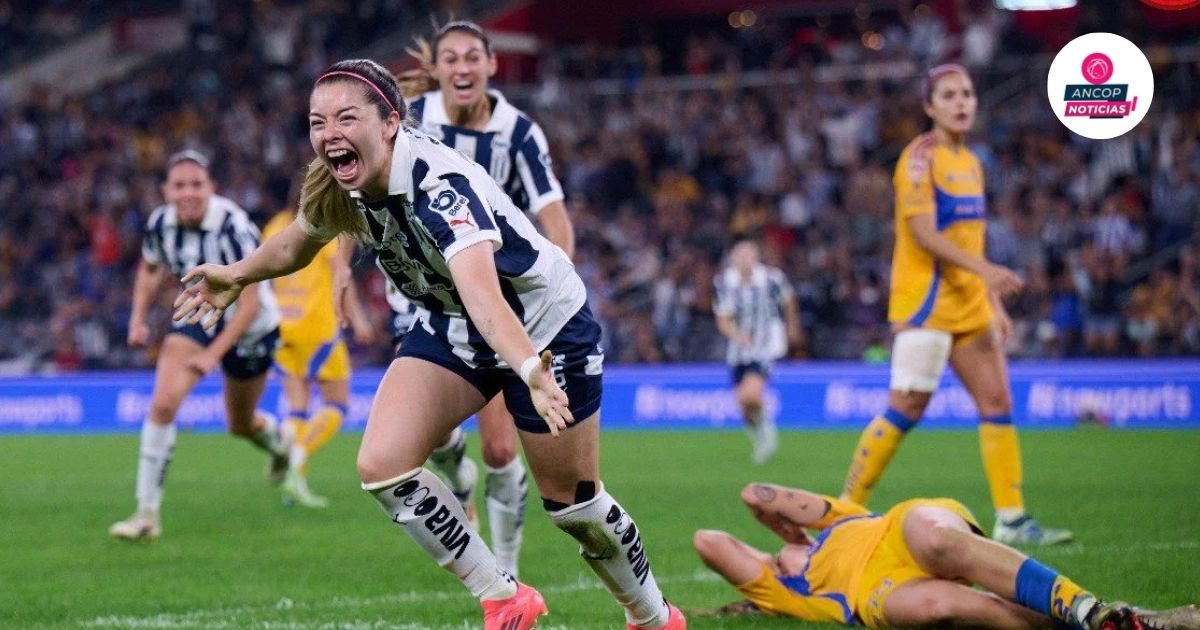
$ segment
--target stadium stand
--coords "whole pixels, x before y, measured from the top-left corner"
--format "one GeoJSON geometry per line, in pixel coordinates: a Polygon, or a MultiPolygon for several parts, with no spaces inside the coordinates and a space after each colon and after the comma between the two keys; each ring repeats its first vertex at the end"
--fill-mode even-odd
{"type": "MultiPolygon", "coordinates": [[[[807,343],[795,356],[821,358],[877,357],[887,338],[885,308],[890,256],[891,168],[903,144],[919,131],[920,105],[911,78],[920,68],[949,57],[974,67],[982,105],[976,136],[988,179],[990,256],[1024,273],[1029,288],[1011,307],[1018,327],[1010,350],[1020,356],[1180,355],[1200,353],[1200,62],[1195,35],[1165,39],[1147,49],[1159,77],[1152,111],[1137,130],[1103,144],[1075,137],[1053,119],[1035,71],[1049,60],[1027,31],[987,8],[950,18],[927,10],[904,12],[873,31],[871,20],[838,20],[839,27],[801,19],[782,37],[748,28],[700,30],[665,44],[650,30],[634,31],[622,47],[566,46],[541,60],[537,85],[504,88],[546,128],[578,234],[578,264],[603,322],[609,359],[620,362],[717,360],[723,350],[711,318],[711,278],[731,234],[760,235],[768,262],[786,269],[800,296],[807,343]]],[[[385,37],[412,37],[404,26],[438,3],[371,3],[372,13],[314,0],[297,3],[230,4],[221,19],[227,28],[207,30],[193,23],[192,36],[209,38],[89,93],[66,96],[52,85],[0,105],[0,195],[5,220],[0,229],[0,371],[15,372],[146,366],[152,358],[124,347],[129,291],[143,220],[157,203],[161,164],[169,151],[188,145],[212,155],[221,190],[263,221],[286,203],[291,181],[310,155],[303,115],[308,82],[328,61],[385,37]],[[353,19],[365,36],[351,49],[330,36],[330,24],[353,19]]],[[[381,276],[362,267],[365,292],[381,327],[385,312],[381,276]]],[[[358,349],[359,362],[379,362],[389,356],[384,349],[358,349]]],[[[1100,16],[1083,15],[1079,32],[1100,16]]]]}

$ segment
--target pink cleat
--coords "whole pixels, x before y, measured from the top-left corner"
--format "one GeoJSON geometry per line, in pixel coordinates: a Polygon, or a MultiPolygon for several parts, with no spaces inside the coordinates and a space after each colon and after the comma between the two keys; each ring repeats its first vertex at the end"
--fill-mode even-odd
{"type": "Polygon", "coordinates": [[[486,600],[481,602],[484,612],[484,630],[527,630],[535,626],[539,616],[547,614],[547,609],[544,599],[538,591],[518,581],[518,589],[516,595],[503,600],[486,600]]]}
{"type": "MultiPolygon", "coordinates": [[[[685,617],[679,609],[668,603],[669,610],[669,614],[667,622],[655,630],[686,630],[687,624],[685,617]]],[[[628,630],[644,630],[629,623],[628,630]]]]}

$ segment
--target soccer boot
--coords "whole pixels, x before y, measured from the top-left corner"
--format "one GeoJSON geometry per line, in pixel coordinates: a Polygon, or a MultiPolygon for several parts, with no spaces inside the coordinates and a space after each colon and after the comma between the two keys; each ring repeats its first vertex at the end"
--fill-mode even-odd
{"type": "Polygon", "coordinates": [[[1003,520],[997,519],[992,536],[995,541],[1005,544],[1051,545],[1069,542],[1073,539],[1073,534],[1070,530],[1043,527],[1028,514],[1006,524],[1003,520]]]}
{"type": "Polygon", "coordinates": [[[1130,605],[1124,602],[1102,602],[1089,597],[1085,599],[1091,603],[1091,609],[1085,614],[1079,610],[1072,610],[1070,616],[1075,619],[1082,619],[1081,627],[1085,630],[1144,630],[1142,623],[1130,605]]]}
{"type": "MultiPolygon", "coordinates": [[[[668,603],[669,613],[667,622],[655,630],[686,630],[687,626],[686,620],[682,612],[673,605],[668,603]]],[[[644,630],[632,624],[627,624],[627,630],[644,630]]]]}
{"type": "Polygon", "coordinates": [[[286,477],[281,487],[283,504],[287,506],[298,505],[302,507],[315,509],[326,508],[329,503],[327,499],[313,493],[307,485],[306,479],[296,471],[292,470],[288,472],[286,477]]]}
{"type": "Polygon", "coordinates": [[[127,519],[117,522],[110,526],[109,533],[113,538],[134,542],[151,543],[161,535],[161,526],[158,514],[139,510],[127,519]]]}
{"type": "Polygon", "coordinates": [[[1160,611],[1137,608],[1133,609],[1145,630],[1200,630],[1200,612],[1194,604],[1160,611]]]}
{"type": "Polygon", "coordinates": [[[475,491],[478,485],[479,474],[477,465],[470,459],[464,457],[459,467],[458,478],[451,486],[452,492],[462,505],[467,518],[468,524],[474,531],[479,532],[480,523],[476,503],[475,491]],[[462,488],[461,492],[454,488],[462,488]]]}
{"type": "Polygon", "coordinates": [[[486,600],[481,602],[484,613],[484,630],[527,630],[535,626],[540,616],[547,614],[547,608],[543,598],[539,592],[523,583],[517,582],[517,593],[512,597],[502,600],[486,600]]]}

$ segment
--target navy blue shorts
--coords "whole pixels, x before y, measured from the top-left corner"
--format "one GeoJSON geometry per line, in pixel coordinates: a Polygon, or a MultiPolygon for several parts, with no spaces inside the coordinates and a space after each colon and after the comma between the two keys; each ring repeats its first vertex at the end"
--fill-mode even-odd
{"type": "MultiPolygon", "coordinates": [[[[577,423],[589,418],[599,410],[601,402],[603,353],[599,346],[601,330],[586,303],[565,325],[546,348],[553,354],[552,372],[558,384],[568,396],[570,410],[577,423]]],[[[420,325],[416,325],[404,336],[396,357],[413,357],[433,363],[454,372],[472,385],[489,401],[503,391],[507,409],[513,417],[518,429],[532,433],[549,433],[549,428],[533,405],[528,387],[511,368],[471,368],[452,352],[450,345],[432,335],[420,325]]]]}
{"type": "Polygon", "coordinates": [[[771,365],[760,362],[750,362],[732,365],[732,376],[735,386],[740,384],[747,374],[752,373],[760,375],[763,379],[768,379],[771,372],[771,365]]]}
{"type": "MultiPolygon", "coordinates": [[[[222,372],[228,377],[238,379],[248,379],[264,375],[273,366],[273,357],[280,340],[279,328],[276,328],[254,341],[250,342],[240,340],[221,357],[222,372]]],[[[207,348],[211,341],[218,334],[223,326],[223,321],[214,330],[211,335],[198,323],[171,329],[167,334],[179,334],[189,338],[207,348]]]]}

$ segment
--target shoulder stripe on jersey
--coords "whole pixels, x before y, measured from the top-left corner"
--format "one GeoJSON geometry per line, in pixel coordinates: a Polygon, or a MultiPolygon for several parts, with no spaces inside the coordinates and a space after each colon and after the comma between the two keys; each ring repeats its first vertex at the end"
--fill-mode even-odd
{"type": "Polygon", "coordinates": [[[423,120],[424,109],[426,102],[426,97],[422,96],[409,104],[409,111],[413,119],[419,123],[423,120]]]}
{"type": "Polygon", "coordinates": [[[527,164],[529,171],[532,176],[536,190],[537,195],[540,196],[548,193],[552,190],[549,179],[546,172],[547,168],[541,159],[541,150],[532,134],[521,145],[521,153],[527,164]]]}
{"type": "Polygon", "coordinates": [[[522,115],[518,115],[510,138],[511,145],[514,150],[521,146],[527,138],[532,127],[532,120],[522,115]]]}

